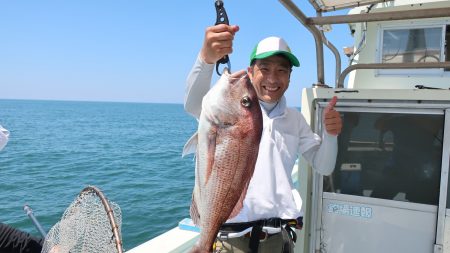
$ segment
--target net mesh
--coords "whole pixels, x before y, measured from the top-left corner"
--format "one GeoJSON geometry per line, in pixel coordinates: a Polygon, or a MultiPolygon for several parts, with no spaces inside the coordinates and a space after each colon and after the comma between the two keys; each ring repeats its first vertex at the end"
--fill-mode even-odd
{"type": "Polygon", "coordinates": [[[60,221],[53,226],[47,235],[42,250],[43,253],[104,253],[113,253],[117,252],[122,253],[122,247],[120,230],[121,226],[121,211],[119,205],[106,199],[99,189],[90,185],[84,189],[65,211],[60,221]]]}

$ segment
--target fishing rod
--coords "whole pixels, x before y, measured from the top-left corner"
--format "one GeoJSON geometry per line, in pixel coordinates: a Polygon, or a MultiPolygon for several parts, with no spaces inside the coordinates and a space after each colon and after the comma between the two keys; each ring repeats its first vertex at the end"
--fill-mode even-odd
{"type": "MultiPolygon", "coordinates": [[[[229,25],[229,20],[227,14],[225,10],[224,5],[222,0],[215,0],[216,17],[216,21],[214,25],[223,24],[229,25]]],[[[222,64],[227,64],[227,66],[230,73],[231,71],[231,66],[230,61],[228,55],[226,55],[219,59],[216,63],[216,71],[219,76],[222,74],[219,71],[219,65],[222,64]]]]}
{"type": "Polygon", "coordinates": [[[41,235],[45,238],[47,234],[41,225],[35,217],[32,210],[28,205],[24,205],[24,208],[23,208],[26,213],[32,221],[38,230],[41,235]]]}

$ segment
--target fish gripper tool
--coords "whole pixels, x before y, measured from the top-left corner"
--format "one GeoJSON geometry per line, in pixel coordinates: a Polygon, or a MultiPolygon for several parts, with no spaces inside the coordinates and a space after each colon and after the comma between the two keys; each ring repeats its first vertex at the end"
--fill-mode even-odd
{"type": "MultiPolygon", "coordinates": [[[[215,25],[222,24],[230,25],[229,24],[229,20],[227,14],[225,10],[224,5],[222,0],[216,0],[215,2],[216,16],[216,20],[215,25]]],[[[230,61],[228,55],[226,55],[217,61],[216,66],[216,71],[219,76],[222,74],[219,71],[219,65],[222,64],[227,64],[228,69],[231,74],[231,66],[230,61]]]]}

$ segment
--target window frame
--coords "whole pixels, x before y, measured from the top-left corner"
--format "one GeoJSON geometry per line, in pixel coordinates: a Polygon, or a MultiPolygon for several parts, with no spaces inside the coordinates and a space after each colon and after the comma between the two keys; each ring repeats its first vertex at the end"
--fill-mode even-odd
{"type": "MultiPolygon", "coordinates": [[[[441,28],[441,38],[440,45],[441,43],[440,54],[440,62],[445,61],[445,39],[447,22],[426,21],[422,22],[412,21],[411,22],[398,24],[388,24],[382,23],[378,24],[377,45],[376,50],[375,48],[376,54],[375,59],[377,63],[382,63],[382,57],[384,49],[383,47],[384,33],[387,30],[407,30],[418,29],[437,28],[441,28]]],[[[431,76],[444,76],[447,72],[442,68],[438,69],[377,69],[375,72],[375,76],[431,76]]]]}
{"type": "MultiPolygon", "coordinates": [[[[401,101],[384,101],[379,103],[349,102],[342,101],[334,108],[339,112],[352,112],[401,113],[439,115],[444,115],[444,129],[450,129],[450,105],[445,103],[439,104],[429,104],[405,103],[401,101]]],[[[441,176],[440,180],[441,184],[438,206],[446,208],[447,196],[447,191],[450,191],[447,186],[450,180],[449,173],[449,164],[445,164],[446,157],[450,156],[450,152],[448,146],[450,146],[450,130],[444,131],[443,154],[442,152],[443,160],[441,166],[441,176]]],[[[313,173],[313,178],[312,191],[321,197],[313,198],[313,208],[317,208],[322,205],[323,187],[323,176],[317,173],[313,173]]],[[[321,120],[323,116],[323,111],[326,107],[328,103],[326,102],[316,101],[316,109],[314,117],[314,132],[319,135],[323,135],[324,127],[321,120]]],[[[392,203],[398,202],[390,200],[383,199],[380,201],[386,201],[392,203]]],[[[412,204],[418,204],[413,202],[405,202],[412,204]]],[[[367,199],[372,197],[363,197],[367,199]]]]}

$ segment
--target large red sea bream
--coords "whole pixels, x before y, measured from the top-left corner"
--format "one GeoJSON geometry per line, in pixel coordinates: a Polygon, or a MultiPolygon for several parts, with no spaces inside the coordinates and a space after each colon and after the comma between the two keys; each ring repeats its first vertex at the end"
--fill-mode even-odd
{"type": "Polygon", "coordinates": [[[221,225],[228,219],[237,215],[242,208],[248,185],[253,173],[258,153],[259,144],[263,126],[261,110],[256,93],[245,71],[241,71],[231,74],[225,69],[221,77],[203,98],[201,114],[199,120],[198,132],[189,140],[184,149],[183,155],[192,152],[196,153],[195,185],[193,192],[191,208],[191,217],[195,224],[201,228],[200,238],[190,252],[212,252],[213,244],[221,225]]]}

